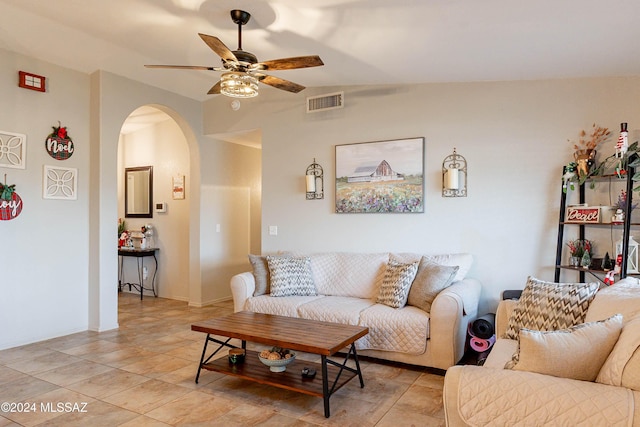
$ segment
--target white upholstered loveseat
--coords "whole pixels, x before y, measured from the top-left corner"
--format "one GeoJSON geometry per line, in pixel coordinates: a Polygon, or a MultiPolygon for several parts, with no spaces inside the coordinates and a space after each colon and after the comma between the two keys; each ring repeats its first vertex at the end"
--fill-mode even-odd
{"type": "MultiPolygon", "coordinates": [[[[589,335],[590,351],[577,351],[566,344],[559,349],[560,356],[542,363],[542,370],[558,361],[558,367],[574,356],[584,360],[605,347],[603,356],[595,367],[595,380],[582,380],[522,370],[503,369],[518,348],[517,341],[499,337],[483,366],[456,366],[449,369],[445,375],[444,399],[447,426],[478,426],[482,425],[505,426],[521,425],[554,426],[564,425],[605,426],[640,426],[640,285],[637,279],[628,278],[598,292],[588,308],[583,325],[601,326],[612,321],[598,322],[622,313],[622,327],[619,336],[613,336],[613,349],[593,334],[589,335]]],[[[518,301],[508,300],[499,303],[496,315],[496,336],[502,337],[518,301]]],[[[569,336],[567,332],[551,334],[542,332],[538,336],[569,336]]],[[[541,340],[543,353],[548,341],[541,340]]],[[[563,342],[571,343],[570,339],[562,338],[563,342]]],[[[546,357],[539,353],[538,359],[546,357]]]]}
{"type": "MultiPolygon", "coordinates": [[[[332,252],[312,254],[287,254],[297,258],[308,258],[316,295],[273,296],[265,289],[256,291],[256,276],[260,282],[264,280],[256,270],[259,261],[253,258],[254,271],[237,274],[230,280],[235,311],[249,311],[349,324],[368,326],[370,333],[356,342],[359,355],[442,369],[446,369],[458,362],[464,355],[467,326],[477,315],[481,284],[476,280],[465,277],[472,263],[472,256],[468,254],[451,254],[430,256],[417,254],[365,253],[332,252]],[[411,305],[395,308],[376,302],[389,262],[402,263],[425,263],[438,266],[455,267],[451,276],[451,284],[440,291],[430,305],[429,312],[411,305]]],[[[264,284],[257,285],[264,288],[264,284]]]]}

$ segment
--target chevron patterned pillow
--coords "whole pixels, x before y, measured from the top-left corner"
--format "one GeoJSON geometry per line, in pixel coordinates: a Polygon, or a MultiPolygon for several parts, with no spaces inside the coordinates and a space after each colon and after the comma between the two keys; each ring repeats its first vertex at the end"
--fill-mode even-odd
{"type": "Polygon", "coordinates": [[[530,276],[521,296],[509,319],[504,338],[517,340],[520,328],[542,331],[550,331],[568,328],[578,324],[583,323],[589,306],[599,288],[598,283],[557,283],[541,281],[530,276]]]}
{"type": "Polygon", "coordinates": [[[267,256],[267,262],[270,274],[271,285],[270,294],[272,297],[293,296],[315,296],[317,293],[312,274],[311,267],[311,261],[309,257],[303,257],[299,258],[293,257],[289,257],[267,256]]]}
{"type": "Polygon", "coordinates": [[[389,261],[387,265],[384,277],[376,302],[387,305],[393,308],[401,308],[406,304],[410,288],[417,272],[419,263],[417,262],[406,264],[389,261]]]}

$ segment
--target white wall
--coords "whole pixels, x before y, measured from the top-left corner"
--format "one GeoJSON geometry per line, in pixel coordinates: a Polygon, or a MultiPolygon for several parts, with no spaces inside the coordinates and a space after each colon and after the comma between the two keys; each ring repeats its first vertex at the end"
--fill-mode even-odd
{"type": "Polygon", "coordinates": [[[16,185],[16,191],[23,200],[23,212],[13,220],[0,222],[0,349],[87,329],[88,321],[87,283],[89,238],[88,227],[89,197],[89,79],[87,75],[45,63],[0,49],[0,130],[27,135],[26,169],[0,168],[0,181],[16,185]],[[78,168],[78,200],[43,200],[43,165],[78,168]],[[73,138],[75,150],[71,158],[61,161],[53,159],[45,151],[45,140],[59,121],[68,128],[69,135],[73,138]],[[17,84],[19,69],[47,77],[47,91],[42,93],[19,88],[17,84]]]}
{"type": "MultiPolygon", "coordinates": [[[[155,247],[159,248],[156,256],[158,260],[158,273],[156,277],[156,289],[160,297],[189,301],[188,269],[189,261],[189,206],[188,199],[193,190],[189,184],[190,177],[189,148],[179,127],[170,117],[166,116],[167,120],[121,136],[120,150],[122,151],[122,161],[118,161],[118,217],[126,221],[127,230],[140,230],[144,224],[153,224],[155,247]],[[153,166],[153,203],[165,202],[167,206],[167,213],[159,213],[153,210],[153,218],[125,218],[124,209],[124,167],[153,166]],[[172,177],[178,174],[185,176],[185,199],[176,200],[172,199],[172,177]]],[[[123,278],[125,282],[138,283],[136,258],[126,257],[123,261],[123,278]]],[[[144,261],[148,267],[149,281],[145,286],[150,287],[154,267],[151,259],[147,257],[144,261]]]]}
{"type": "MultiPolygon", "coordinates": [[[[640,78],[610,78],[536,81],[446,84],[308,89],[297,95],[265,88],[258,98],[243,102],[241,110],[234,112],[222,108],[223,100],[213,99],[205,103],[205,133],[211,133],[260,128],[262,132],[263,189],[262,250],[349,251],[411,251],[423,253],[471,252],[476,259],[470,275],[481,280],[484,286],[480,311],[493,310],[504,289],[522,289],[528,274],[551,280],[555,258],[561,167],[572,159],[572,147],[567,141],[596,122],[617,132],[620,122],[627,121],[631,130],[640,129],[640,78]],[[425,214],[334,214],[335,145],[411,137],[426,137],[425,174],[425,214]],[[468,198],[441,198],[441,162],[455,147],[468,161],[468,198]],[[303,174],[314,157],[325,169],[325,200],[305,201],[303,174]],[[345,90],[345,109],[310,114],[305,114],[305,97],[337,91],[345,90]],[[278,225],[278,236],[268,235],[268,225],[278,225]]],[[[612,153],[616,137],[600,150],[602,156],[612,153]]]]}
{"type": "Polygon", "coordinates": [[[261,150],[219,140],[212,137],[200,147],[203,165],[201,173],[201,209],[200,230],[201,246],[202,304],[228,299],[231,295],[229,285],[232,275],[247,270],[248,262],[247,253],[260,253],[261,220],[261,150]]]}

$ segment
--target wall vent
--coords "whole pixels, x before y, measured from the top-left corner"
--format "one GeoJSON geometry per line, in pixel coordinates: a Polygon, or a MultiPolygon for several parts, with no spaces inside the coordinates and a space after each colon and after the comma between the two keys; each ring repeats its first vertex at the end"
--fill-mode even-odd
{"type": "Polygon", "coordinates": [[[344,92],[337,92],[328,94],[311,97],[307,97],[307,113],[330,110],[344,107],[344,92]]]}

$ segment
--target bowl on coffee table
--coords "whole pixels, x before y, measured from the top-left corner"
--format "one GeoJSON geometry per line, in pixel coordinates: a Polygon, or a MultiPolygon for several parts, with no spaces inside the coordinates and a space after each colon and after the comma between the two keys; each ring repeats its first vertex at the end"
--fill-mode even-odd
{"type": "Polygon", "coordinates": [[[286,366],[293,362],[295,359],[295,353],[289,350],[276,348],[272,348],[271,351],[265,350],[259,353],[258,358],[264,365],[268,366],[271,372],[283,372],[286,370],[286,366]]]}

